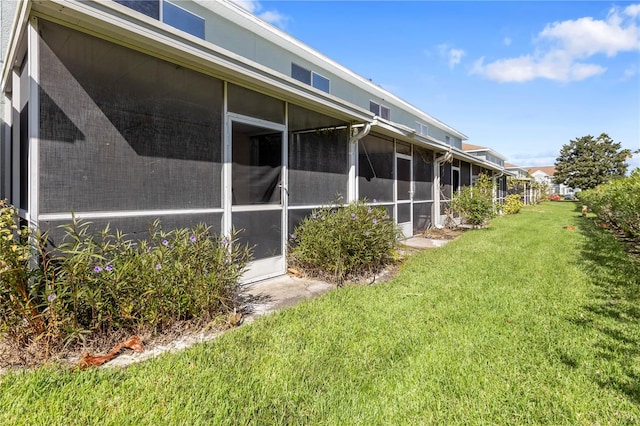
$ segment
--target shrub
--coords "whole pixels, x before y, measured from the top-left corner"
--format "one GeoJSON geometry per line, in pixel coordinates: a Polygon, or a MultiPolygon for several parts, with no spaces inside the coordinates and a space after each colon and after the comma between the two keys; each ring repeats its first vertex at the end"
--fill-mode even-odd
{"type": "Polygon", "coordinates": [[[505,201],[502,207],[503,213],[509,215],[513,214],[517,214],[524,205],[524,204],[521,200],[521,196],[518,194],[512,194],[505,197],[505,201]]]}
{"type": "Polygon", "coordinates": [[[578,192],[577,196],[581,202],[589,207],[589,209],[597,215],[599,219],[618,229],[629,237],[640,238],[640,169],[636,169],[627,177],[613,180],[608,183],[600,185],[592,189],[578,192]]]}
{"type": "Polygon", "coordinates": [[[45,343],[47,348],[58,349],[63,342],[69,343],[88,334],[107,334],[115,330],[133,331],[142,328],[160,330],[182,320],[208,320],[235,307],[239,280],[251,255],[249,248],[234,243],[235,233],[230,241],[212,234],[209,227],[200,225],[193,229],[180,229],[164,232],[156,220],[151,227],[148,239],[132,241],[120,232],[111,232],[108,226],[97,235],[89,232],[90,223],[74,220],[66,226],[63,242],[54,250],[46,250],[46,236],[39,237],[23,227],[19,244],[12,244],[11,231],[15,231],[15,209],[3,204],[1,228],[0,264],[5,266],[0,273],[0,330],[13,344],[45,343]]]}
{"type": "Polygon", "coordinates": [[[345,205],[331,205],[315,210],[298,225],[290,239],[289,259],[291,264],[302,269],[307,273],[341,285],[344,280],[376,272],[394,260],[399,234],[397,227],[389,217],[385,208],[368,206],[364,200],[345,205]]]}
{"type": "Polygon", "coordinates": [[[451,207],[453,211],[461,215],[464,222],[474,225],[482,225],[489,219],[495,216],[495,211],[493,203],[493,183],[491,177],[484,174],[480,174],[475,184],[471,187],[463,187],[457,195],[451,200],[451,207]]]}
{"type": "Polygon", "coordinates": [[[19,229],[17,209],[0,199],[0,332],[18,340],[25,334],[32,335],[38,335],[44,333],[46,328],[42,313],[43,295],[40,294],[40,283],[38,271],[32,269],[28,266],[34,262],[33,240],[35,237],[26,226],[19,229]]]}

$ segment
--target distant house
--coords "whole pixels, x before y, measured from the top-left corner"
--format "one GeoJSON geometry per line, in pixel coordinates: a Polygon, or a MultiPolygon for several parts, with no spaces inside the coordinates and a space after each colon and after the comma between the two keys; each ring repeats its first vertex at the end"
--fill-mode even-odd
{"type": "Polygon", "coordinates": [[[560,183],[556,183],[554,180],[555,170],[556,172],[555,166],[539,166],[537,167],[531,167],[527,169],[529,173],[537,182],[545,184],[548,188],[548,192],[551,194],[566,195],[570,195],[574,193],[574,189],[560,183]]]}
{"type": "MultiPolygon", "coordinates": [[[[505,163],[506,157],[490,148],[482,146],[465,143],[462,143],[462,150],[466,153],[474,157],[494,164],[500,168],[501,172],[493,175],[495,184],[495,193],[494,197],[496,202],[500,203],[504,202],[504,198],[507,194],[507,174],[505,174],[505,163]]],[[[477,175],[472,176],[472,183],[474,182],[477,175]]]]}
{"type": "Polygon", "coordinates": [[[505,165],[505,171],[516,183],[517,188],[514,189],[508,188],[508,194],[517,193],[522,194],[523,199],[522,201],[526,204],[534,204],[539,196],[533,189],[531,184],[533,179],[529,174],[527,168],[515,165],[507,162],[505,165]]]}
{"type": "Polygon", "coordinates": [[[146,233],[149,223],[159,217],[165,229],[193,226],[203,221],[223,236],[242,228],[241,241],[254,247],[254,260],[243,280],[249,282],[286,273],[287,237],[298,223],[314,209],[342,196],[346,202],[366,198],[372,205],[383,206],[408,237],[442,222],[450,197],[481,173],[503,180],[504,158],[490,149],[463,149],[467,136],[260,19],[230,1],[125,0],[0,1],[2,24],[0,31],[2,50],[1,94],[0,195],[18,207],[22,221],[49,233],[53,245],[61,240],[60,226],[75,217],[91,221],[96,229],[109,224],[133,237],[146,233]]]}

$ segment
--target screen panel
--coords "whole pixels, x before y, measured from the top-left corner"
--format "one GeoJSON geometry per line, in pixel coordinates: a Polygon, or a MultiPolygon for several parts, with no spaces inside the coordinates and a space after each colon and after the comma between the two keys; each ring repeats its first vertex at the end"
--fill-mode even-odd
{"type": "Polygon", "coordinates": [[[414,235],[425,232],[427,230],[432,227],[432,212],[433,202],[424,202],[422,203],[414,203],[413,208],[413,227],[414,235]]]}
{"type": "Polygon", "coordinates": [[[211,208],[221,207],[222,81],[86,34],[43,20],[40,24],[40,51],[41,73],[40,102],[40,172],[41,213],[134,210],[211,208]]]}
{"type": "Polygon", "coordinates": [[[238,237],[238,243],[244,245],[246,244],[253,248],[253,258],[257,260],[269,257],[278,256],[282,254],[281,224],[282,210],[270,210],[266,211],[255,211],[233,212],[232,219],[234,229],[241,231],[238,237]]]}
{"type": "MultiPolygon", "coordinates": [[[[219,236],[221,229],[221,225],[222,213],[203,213],[199,214],[166,215],[152,216],[89,219],[81,221],[84,223],[89,223],[89,234],[98,235],[108,225],[112,234],[119,230],[125,233],[128,239],[135,241],[146,239],[149,237],[149,230],[154,220],[159,219],[161,228],[165,231],[178,228],[193,228],[200,224],[204,224],[211,227],[211,232],[219,236]]],[[[65,235],[65,231],[62,226],[71,222],[67,220],[45,221],[39,220],[39,229],[44,232],[48,232],[48,240],[56,247],[62,242],[65,235]]]]}
{"type": "Polygon", "coordinates": [[[393,176],[394,159],[395,155],[393,142],[384,138],[372,135],[369,135],[359,141],[358,170],[359,199],[365,198],[371,201],[375,199],[377,201],[388,201],[393,202],[394,174],[393,176]]]}

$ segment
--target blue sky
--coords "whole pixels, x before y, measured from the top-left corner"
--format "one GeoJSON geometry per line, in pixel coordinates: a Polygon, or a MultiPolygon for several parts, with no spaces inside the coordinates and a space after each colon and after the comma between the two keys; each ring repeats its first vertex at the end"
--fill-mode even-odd
{"type": "MultiPolygon", "coordinates": [[[[577,137],[606,133],[625,148],[640,149],[640,2],[571,1],[567,2],[537,1],[533,2],[391,1],[235,1],[303,42],[470,137],[468,143],[490,147],[507,157],[509,162],[524,166],[552,165],[561,147],[577,137]]],[[[632,168],[640,167],[640,154],[630,161],[632,168]]]]}

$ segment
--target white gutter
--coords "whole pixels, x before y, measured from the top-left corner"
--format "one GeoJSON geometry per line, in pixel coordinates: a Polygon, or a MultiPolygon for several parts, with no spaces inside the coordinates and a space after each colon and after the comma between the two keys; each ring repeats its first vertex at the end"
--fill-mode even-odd
{"type": "Polygon", "coordinates": [[[447,152],[441,156],[435,158],[436,163],[441,164],[451,161],[453,157],[453,153],[452,148],[454,147],[450,147],[448,152],[447,152]]]}
{"type": "Polygon", "coordinates": [[[368,135],[370,131],[372,126],[377,124],[377,117],[376,115],[371,123],[366,123],[362,131],[352,136],[349,141],[350,144],[353,144],[357,142],[364,137],[368,135]]]}

